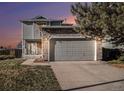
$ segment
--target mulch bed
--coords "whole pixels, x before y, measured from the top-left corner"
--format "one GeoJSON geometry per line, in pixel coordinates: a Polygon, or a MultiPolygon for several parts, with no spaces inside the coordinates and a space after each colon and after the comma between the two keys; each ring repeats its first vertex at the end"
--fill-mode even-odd
{"type": "Polygon", "coordinates": [[[38,58],[34,60],[34,63],[46,63],[48,61],[46,61],[41,58],[38,58]]]}
{"type": "Polygon", "coordinates": [[[119,68],[123,68],[124,70],[124,64],[111,64],[114,66],[119,68]]]}

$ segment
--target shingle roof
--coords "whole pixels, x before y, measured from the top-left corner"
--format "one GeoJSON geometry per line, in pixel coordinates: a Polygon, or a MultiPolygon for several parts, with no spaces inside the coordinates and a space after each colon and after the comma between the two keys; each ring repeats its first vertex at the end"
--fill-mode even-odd
{"type": "Polygon", "coordinates": [[[52,19],[48,19],[42,16],[36,16],[36,17],[28,19],[20,20],[22,22],[26,22],[27,20],[27,22],[40,21],[58,21],[63,22],[65,20],[52,19]]]}

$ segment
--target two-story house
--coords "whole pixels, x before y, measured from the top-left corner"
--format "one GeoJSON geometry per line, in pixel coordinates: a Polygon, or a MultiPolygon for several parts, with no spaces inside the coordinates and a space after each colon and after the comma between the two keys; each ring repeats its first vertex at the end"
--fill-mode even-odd
{"type": "Polygon", "coordinates": [[[100,43],[97,41],[89,39],[87,39],[80,34],[73,30],[75,29],[76,25],[68,24],[64,23],[63,20],[56,20],[48,19],[44,17],[40,16],[36,17],[31,19],[21,20],[22,26],[22,56],[28,58],[37,58],[41,57],[45,60],[50,61],[57,61],[57,60],[61,61],[66,60],[71,61],[80,60],[98,60],[102,59],[101,43],[100,43]]]}

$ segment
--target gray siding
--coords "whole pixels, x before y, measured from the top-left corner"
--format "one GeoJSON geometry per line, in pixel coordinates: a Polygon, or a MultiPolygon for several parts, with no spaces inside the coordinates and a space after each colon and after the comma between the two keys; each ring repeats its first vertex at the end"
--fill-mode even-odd
{"type": "Polygon", "coordinates": [[[23,39],[33,39],[34,38],[33,33],[33,31],[32,26],[33,28],[32,24],[28,25],[27,24],[23,24],[23,39]]]}
{"type": "Polygon", "coordinates": [[[39,26],[36,24],[32,24],[34,23],[30,24],[23,24],[23,38],[26,39],[40,39],[40,33],[39,26]]]}

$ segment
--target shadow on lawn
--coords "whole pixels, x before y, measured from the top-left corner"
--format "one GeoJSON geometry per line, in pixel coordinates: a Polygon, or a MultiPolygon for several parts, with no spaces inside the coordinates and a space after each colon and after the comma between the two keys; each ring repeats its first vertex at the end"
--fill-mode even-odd
{"type": "Polygon", "coordinates": [[[80,89],[88,88],[96,86],[108,84],[118,82],[124,81],[124,79],[119,79],[121,80],[116,80],[107,82],[99,83],[91,85],[88,85],[80,87],[73,88],[64,90],[62,91],[70,91],[80,89]]]}

